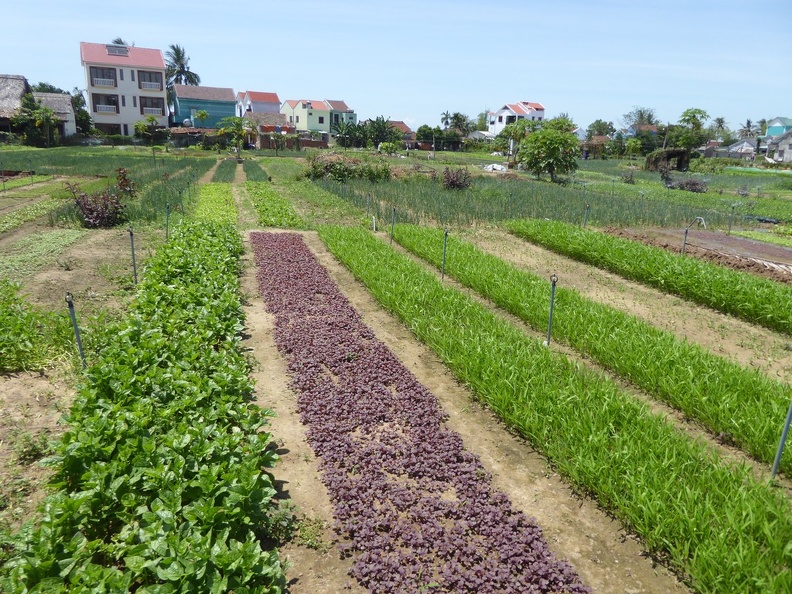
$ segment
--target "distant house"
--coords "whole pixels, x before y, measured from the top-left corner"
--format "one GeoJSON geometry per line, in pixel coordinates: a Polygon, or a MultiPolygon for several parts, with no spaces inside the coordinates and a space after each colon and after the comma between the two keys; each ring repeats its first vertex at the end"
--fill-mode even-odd
{"type": "Polygon", "coordinates": [[[328,133],[332,131],[332,126],[343,122],[357,124],[357,116],[354,111],[347,106],[345,102],[337,100],[286,100],[281,106],[280,112],[286,116],[288,124],[295,127],[299,131],[322,132],[328,133]]]}
{"type": "Polygon", "coordinates": [[[388,125],[400,131],[402,135],[402,141],[404,145],[404,148],[411,149],[416,148],[416,135],[412,130],[405,122],[397,120],[388,120],[388,125]]]}
{"type": "Polygon", "coordinates": [[[757,143],[757,138],[745,138],[728,146],[727,149],[728,156],[733,157],[750,157],[756,155],[757,143]]]}
{"type": "Polygon", "coordinates": [[[81,62],[85,71],[87,95],[87,105],[96,129],[106,134],[121,134],[129,136],[134,134],[134,124],[154,115],[159,126],[167,126],[168,118],[165,79],[165,64],[161,50],[122,45],[80,42],[81,62]]]}
{"type": "Polygon", "coordinates": [[[180,126],[185,120],[189,120],[192,125],[207,128],[217,128],[220,120],[227,117],[234,117],[236,113],[237,102],[233,89],[203,86],[184,85],[174,84],[174,122],[180,126]],[[208,112],[208,118],[202,122],[196,118],[197,112],[202,110],[208,112]]]}
{"type": "Polygon", "coordinates": [[[658,129],[656,125],[646,124],[640,124],[638,125],[630,126],[626,129],[625,134],[626,137],[634,137],[638,134],[642,132],[646,132],[652,135],[658,135],[658,129]]]}
{"type": "Polygon", "coordinates": [[[768,144],[768,154],[772,153],[772,158],[775,162],[792,163],[792,128],[790,130],[771,140],[768,144]]]}
{"type": "Polygon", "coordinates": [[[11,119],[20,109],[22,105],[22,100],[25,94],[30,93],[30,87],[27,80],[24,76],[0,74],[0,132],[11,132],[11,119]]]}
{"type": "Polygon", "coordinates": [[[488,114],[488,131],[496,135],[500,133],[506,125],[510,124],[523,119],[533,121],[542,121],[545,116],[545,109],[542,104],[524,101],[505,105],[498,110],[488,114]]]}
{"type": "Polygon", "coordinates": [[[49,108],[53,111],[58,122],[58,132],[61,138],[77,134],[76,119],[70,95],[65,93],[48,93],[34,92],[33,95],[36,101],[42,105],[49,108]]]}
{"type": "Polygon", "coordinates": [[[765,137],[768,141],[773,138],[778,137],[792,130],[792,118],[776,117],[768,122],[765,137]]]}
{"type": "Polygon", "coordinates": [[[244,116],[247,112],[257,113],[280,113],[281,102],[277,94],[269,92],[245,91],[237,94],[237,116],[244,116]]]}

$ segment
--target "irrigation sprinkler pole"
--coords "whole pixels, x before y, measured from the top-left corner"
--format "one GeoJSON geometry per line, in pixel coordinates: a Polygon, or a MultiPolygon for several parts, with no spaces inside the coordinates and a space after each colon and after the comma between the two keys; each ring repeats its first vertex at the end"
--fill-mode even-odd
{"type": "Polygon", "coordinates": [[[509,202],[508,217],[511,221],[512,217],[512,203],[513,199],[512,195],[512,191],[510,189],[509,194],[509,202]]]}
{"type": "Polygon", "coordinates": [[[368,192],[367,195],[367,202],[366,215],[368,216],[370,215],[371,197],[371,192],[368,192]]]}
{"type": "Polygon", "coordinates": [[[87,365],[81,340],[79,329],[76,318],[72,294],[70,292],[66,292],[65,298],[72,323],[79,354],[80,355],[83,368],[85,369],[87,365]]]}
{"type": "Polygon", "coordinates": [[[731,206],[731,212],[728,229],[727,235],[730,235],[731,233],[734,216],[735,210],[735,206],[733,203],[731,206]]]}
{"type": "Polygon", "coordinates": [[[684,237],[682,249],[681,254],[685,255],[686,251],[686,247],[688,236],[689,231],[689,227],[686,227],[684,231],[684,237]]]}
{"type": "Polygon", "coordinates": [[[590,204],[586,202],[585,208],[583,224],[583,228],[585,228],[587,224],[587,221],[590,209],[590,204]]]}
{"type": "Polygon", "coordinates": [[[789,409],[787,412],[787,419],[785,424],[784,422],[784,429],[781,433],[781,440],[778,445],[778,450],[774,461],[773,462],[773,470],[771,475],[773,479],[778,471],[778,467],[781,462],[781,456],[784,452],[784,444],[786,444],[786,439],[789,434],[789,424],[792,423],[792,401],[789,404],[789,409]]]}
{"type": "Polygon", "coordinates": [[[449,232],[446,228],[444,231],[443,248],[443,253],[441,269],[441,281],[444,280],[444,274],[446,261],[447,249],[447,241],[449,232]]]}
{"type": "Polygon", "coordinates": [[[772,479],[776,476],[783,452],[791,423],[792,423],[792,402],[791,400],[784,427],[774,462],[771,474],[772,479]]]}
{"type": "Polygon", "coordinates": [[[136,260],[135,256],[134,237],[134,233],[132,227],[129,228],[129,233],[131,245],[131,254],[132,258],[133,272],[134,284],[137,285],[138,281],[137,277],[136,260]]]}
{"type": "Polygon", "coordinates": [[[375,234],[377,230],[376,227],[376,216],[372,214],[372,219],[373,231],[375,234]]]}
{"type": "Polygon", "coordinates": [[[166,242],[169,241],[169,227],[170,207],[170,203],[166,201],[166,242]]]}
{"type": "Polygon", "coordinates": [[[552,323],[553,320],[554,304],[555,295],[558,278],[557,274],[553,273],[550,278],[551,282],[551,292],[550,305],[547,338],[544,345],[549,347],[551,339],[552,323]]]}
{"type": "Polygon", "coordinates": [[[396,210],[395,207],[392,207],[392,217],[391,226],[390,243],[392,246],[394,234],[395,220],[395,214],[396,210]]]}

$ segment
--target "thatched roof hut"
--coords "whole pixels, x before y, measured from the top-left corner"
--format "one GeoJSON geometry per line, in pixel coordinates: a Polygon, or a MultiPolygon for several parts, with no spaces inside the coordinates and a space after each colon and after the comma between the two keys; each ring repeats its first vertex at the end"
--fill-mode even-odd
{"type": "Polygon", "coordinates": [[[30,87],[25,77],[18,75],[10,75],[0,74],[0,130],[10,131],[10,120],[17,112],[21,108],[22,100],[25,94],[30,92],[30,87]]]}

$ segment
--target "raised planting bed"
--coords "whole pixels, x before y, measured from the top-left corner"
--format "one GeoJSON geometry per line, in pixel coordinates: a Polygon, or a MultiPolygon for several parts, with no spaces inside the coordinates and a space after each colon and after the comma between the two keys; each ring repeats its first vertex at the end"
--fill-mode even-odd
{"type": "Polygon", "coordinates": [[[276,344],[287,360],[302,419],[308,428],[308,441],[320,459],[320,470],[334,507],[337,530],[347,542],[342,545],[344,553],[353,557],[353,576],[372,593],[421,592],[589,592],[566,562],[557,560],[549,550],[537,523],[512,507],[507,497],[491,488],[491,478],[473,454],[464,450],[461,438],[445,426],[445,415],[438,402],[370,331],[297,234],[254,233],[250,236],[256,258],[261,293],[269,311],[276,316],[276,344]]]}

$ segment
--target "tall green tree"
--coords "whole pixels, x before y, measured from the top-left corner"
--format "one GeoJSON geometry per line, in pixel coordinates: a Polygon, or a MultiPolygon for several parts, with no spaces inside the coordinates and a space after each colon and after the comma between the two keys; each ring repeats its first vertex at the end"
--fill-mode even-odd
{"type": "Polygon", "coordinates": [[[747,119],[745,123],[741,125],[741,127],[738,132],[741,139],[752,138],[756,136],[756,126],[751,119],[747,119]]]}
{"type": "Polygon", "coordinates": [[[190,70],[189,63],[190,58],[183,47],[177,44],[172,44],[165,53],[166,69],[166,86],[168,99],[169,103],[173,104],[173,86],[176,84],[199,86],[201,80],[198,74],[190,70]]]}
{"type": "Polygon", "coordinates": [[[494,147],[506,152],[510,155],[512,162],[516,162],[521,143],[528,132],[535,130],[540,126],[541,122],[522,119],[506,125],[496,138],[494,147]]]}
{"type": "Polygon", "coordinates": [[[32,146],[43,147],[50,147],[58,143],[58,137],[57,130],[58,120],[54,112],[51,108],[42,105],[36,101],[31,92],[23,96],[20,109],[11,119],[12,128],[18,131],[22,136],[24,143],[32,146]]]}
{"type": "Polygon", "coordinates": [[[481,131],[486,131],[488,128],[488,118],[490,110],[489,108],[486,108],[476,116],[476,125],[475,129],[481,131]]]}
{"type": "Polygon", "coordinates": [[[635,106],[631,111],[623,115],[623,122],[626,127],[634,127],[648,125],[656,125],[659,123],[656,116],[653,108],[639,106],[635,106]]]}
{"type": "Polygon", "coordinates": [[[544,173],[549,174],[552,182],[557,181],[557,175],[573,172],[578,168],[577,160],[580,155],[580,145],[577,136],[571,132],[570,127],[574,128],[574,124],[567,118],[545,121],[541,128],[528,134],[521,143],[518,155],[518,160],[525,168],[533,173],[538,177],[544,173]]]}
{"type": "Polygon", "coordinates": [[[475,127],[474,122],[466,115],[459,112],[455,112],[451,115],[450,122],[450,127],[455,130],[456,130],[463,136],[465,136],[471,132],[475,127]]]}
{"type": "Polygon", "coordinates": [[[704,124],[709,118],[708,113],[702,109],[696,108],[689,108],[683,112],[678,121],[683,130],[679,138],[679,145],[690,150],[698,146],[707,141],[707,133],[704,128],[704,124]]]}
{"type": "Polygon", "coordinates": [[[588,126],[587,131],[587,140],[591,140],[595,136],[610,136],[614,134],[616,129],[611,121],[606,122],[601,119],[597,119],[588,126]]]}
{"type": "Polygon", "coordinates": [[[241,148],[243,144],[247,139],[249,135],[253,133],[249,120],[245,118],[237,116],[229,116],[222,119],[218,122],[220,126],[218,131],[220,135],[229,137],[238,157],[241,155],[241,148]]]}
{"type": "Polygon", "coordinates": [[[71,94],[71,102],[75,115],[76,128],[78,133],[84,135],[90,135],[93,131],[93,123],[89,112],[87,106],[83,91],[75,87],[71,94]]]}
{"type": "Polygon", "coordinates": [[[444,128],[448,128],[450,124],[451,120],[451,115],[449,111],[446,111],[441,114],[441,124],[442,124],[444,128]]]}

